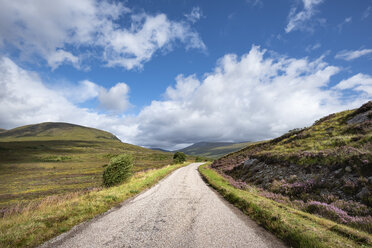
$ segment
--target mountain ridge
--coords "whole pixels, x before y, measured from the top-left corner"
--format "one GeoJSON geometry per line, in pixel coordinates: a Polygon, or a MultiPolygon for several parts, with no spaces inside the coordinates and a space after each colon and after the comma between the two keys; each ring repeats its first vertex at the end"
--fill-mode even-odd
{"type": "Polygon", "coordinates": [[[27,125],[18,127],[0,132],[0,141],[17,141],[36,140],[34,139],[41,140],[94,140],[98,139],[115,140],[120,141],[116,136],[106,131],[101,130],[94,128],[69,123],[61,122],[43,122],[43,123],[27,125]]]}
{"type": "Polygon", "coordinates": [[[191,145],[182,149],[177,150],[175,151],[183,152],[188,155],[199,156],[213,158],[217,158],[221,157],[226,154],[239,150],[245,147],[252,142],[213,142],[201,141],[203,142],[198,142],[191,145]]]}

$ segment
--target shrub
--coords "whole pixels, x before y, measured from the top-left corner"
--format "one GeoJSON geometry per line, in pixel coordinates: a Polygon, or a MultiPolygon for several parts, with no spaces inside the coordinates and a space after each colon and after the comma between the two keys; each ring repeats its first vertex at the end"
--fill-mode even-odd
{"type": "Polygon", "coordinates": [[[115,157],[111,158],[110,162],[105,169],[103,175],[103,183],[106,187],[110,187],[121,183],[128,179],[129,179],[132,174],[133,160],[132,156],[128,154],[123,154],[115,157]]]}
{"type": "Polygon", "coordinates": [[[173,157],[173,163],[182,163],[186,161],[186,155],[182,152],[176,152],[173,157]]]}
{"type": "Polygon", "coordinates": [[[332,205],[347,212],[349,215],[354,216],[367,216],[371,214],[372,212],[367,206],[358,202],[352,201],[337,200],[330,205],[332,205]]]}
{"type": "Polygon", "coordinates": [[[339,223],[348,225],[367,232],[372,233],[372,218],[370,215],[366,216],[352,216],[348,215],[348,213],[341,209],[333,205],[328,205],[330,204],[314,201],[310,201],[307,205],[306,210],[311,213],[320,215],[321,216],[330,219],[339,223]]]}
{"type": "Polygon", "coordinates": [[[207,158],[203,158],[203,157],[198,156],[195,158],[195,162],[201,162],[208,161],[208,159],[207,158]]]}

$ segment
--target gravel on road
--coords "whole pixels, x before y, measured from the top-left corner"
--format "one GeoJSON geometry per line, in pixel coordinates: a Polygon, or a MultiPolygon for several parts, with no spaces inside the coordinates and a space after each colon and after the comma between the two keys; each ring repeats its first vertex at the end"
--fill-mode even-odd
{"type": "Polygon", "coordinates": [[[180,247],[184,248],[191,247],[249,247],[253,248],[260,247],[270,247],[274,248],[286,247],[283,243],[251,220],[237,209],[223,199],[202,180],[197,169],[202,163],[194,163],[177,170],[150,189],[134,198],[125,202],[120,206],[88,222],[82,224],[42,245],[41,248],[58,247],[92,247],[180,247]]]}

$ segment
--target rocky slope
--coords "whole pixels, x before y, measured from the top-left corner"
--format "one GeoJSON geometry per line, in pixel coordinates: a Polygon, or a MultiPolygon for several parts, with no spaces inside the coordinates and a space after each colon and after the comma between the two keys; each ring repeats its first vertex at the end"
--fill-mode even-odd
{"type": "Polygon", "coordinates": [[[359,109],[332,114],[317,121],[311,127],[293,130],[282,136],[272,140],[251,145],[239,151],[225,156],[215,161],[211,166],[231,179],[231,182],[239,187],[243,187],[247,184],[252,184],[267,191],[277,193],[293,200],[300,200],[304,202],[317,201],[329,204],[341,201],[358,204],[364,208],[368,206],[370,214],[372,203],[372,101],[370,101],[359,108],[359,109]]]}

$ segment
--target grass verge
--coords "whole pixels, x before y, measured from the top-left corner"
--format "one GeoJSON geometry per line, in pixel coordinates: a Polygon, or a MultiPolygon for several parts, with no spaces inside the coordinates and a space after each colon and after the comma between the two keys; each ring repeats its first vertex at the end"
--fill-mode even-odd
{"type": "Polygon", "coordinates": [[[204,179],[226,199],[240,209],[258,223],[284,241],[292,247],[358,247],[372,247],[372,236],[366,233],[351,228],[289,207],[258,195],[254,188],[243,190],[238,189],[229,184],[228,180],[213,170],[207,165],[202,165],[198,169],[204,179]]]}
{"type": "Polygon", "coordinates": [[[164,167],[159,169],[149,170],[145,172],[140,172],[136,174],[127,182],[118,186],[90,192],[84,194],[74,193],[67,194],[62,196],[48,197],[39,204],[37,208],[30,210],[25,209],[22,213],[5,216],[0,219],[0,247],[33,247],[42,243],[53,237],[69,230],[76,225],[92,218],[99,214],[103,213],[127,199],[136,195],[142,191],[152,186],[173,171],[188,164],[178,164],[164,167]]]}

